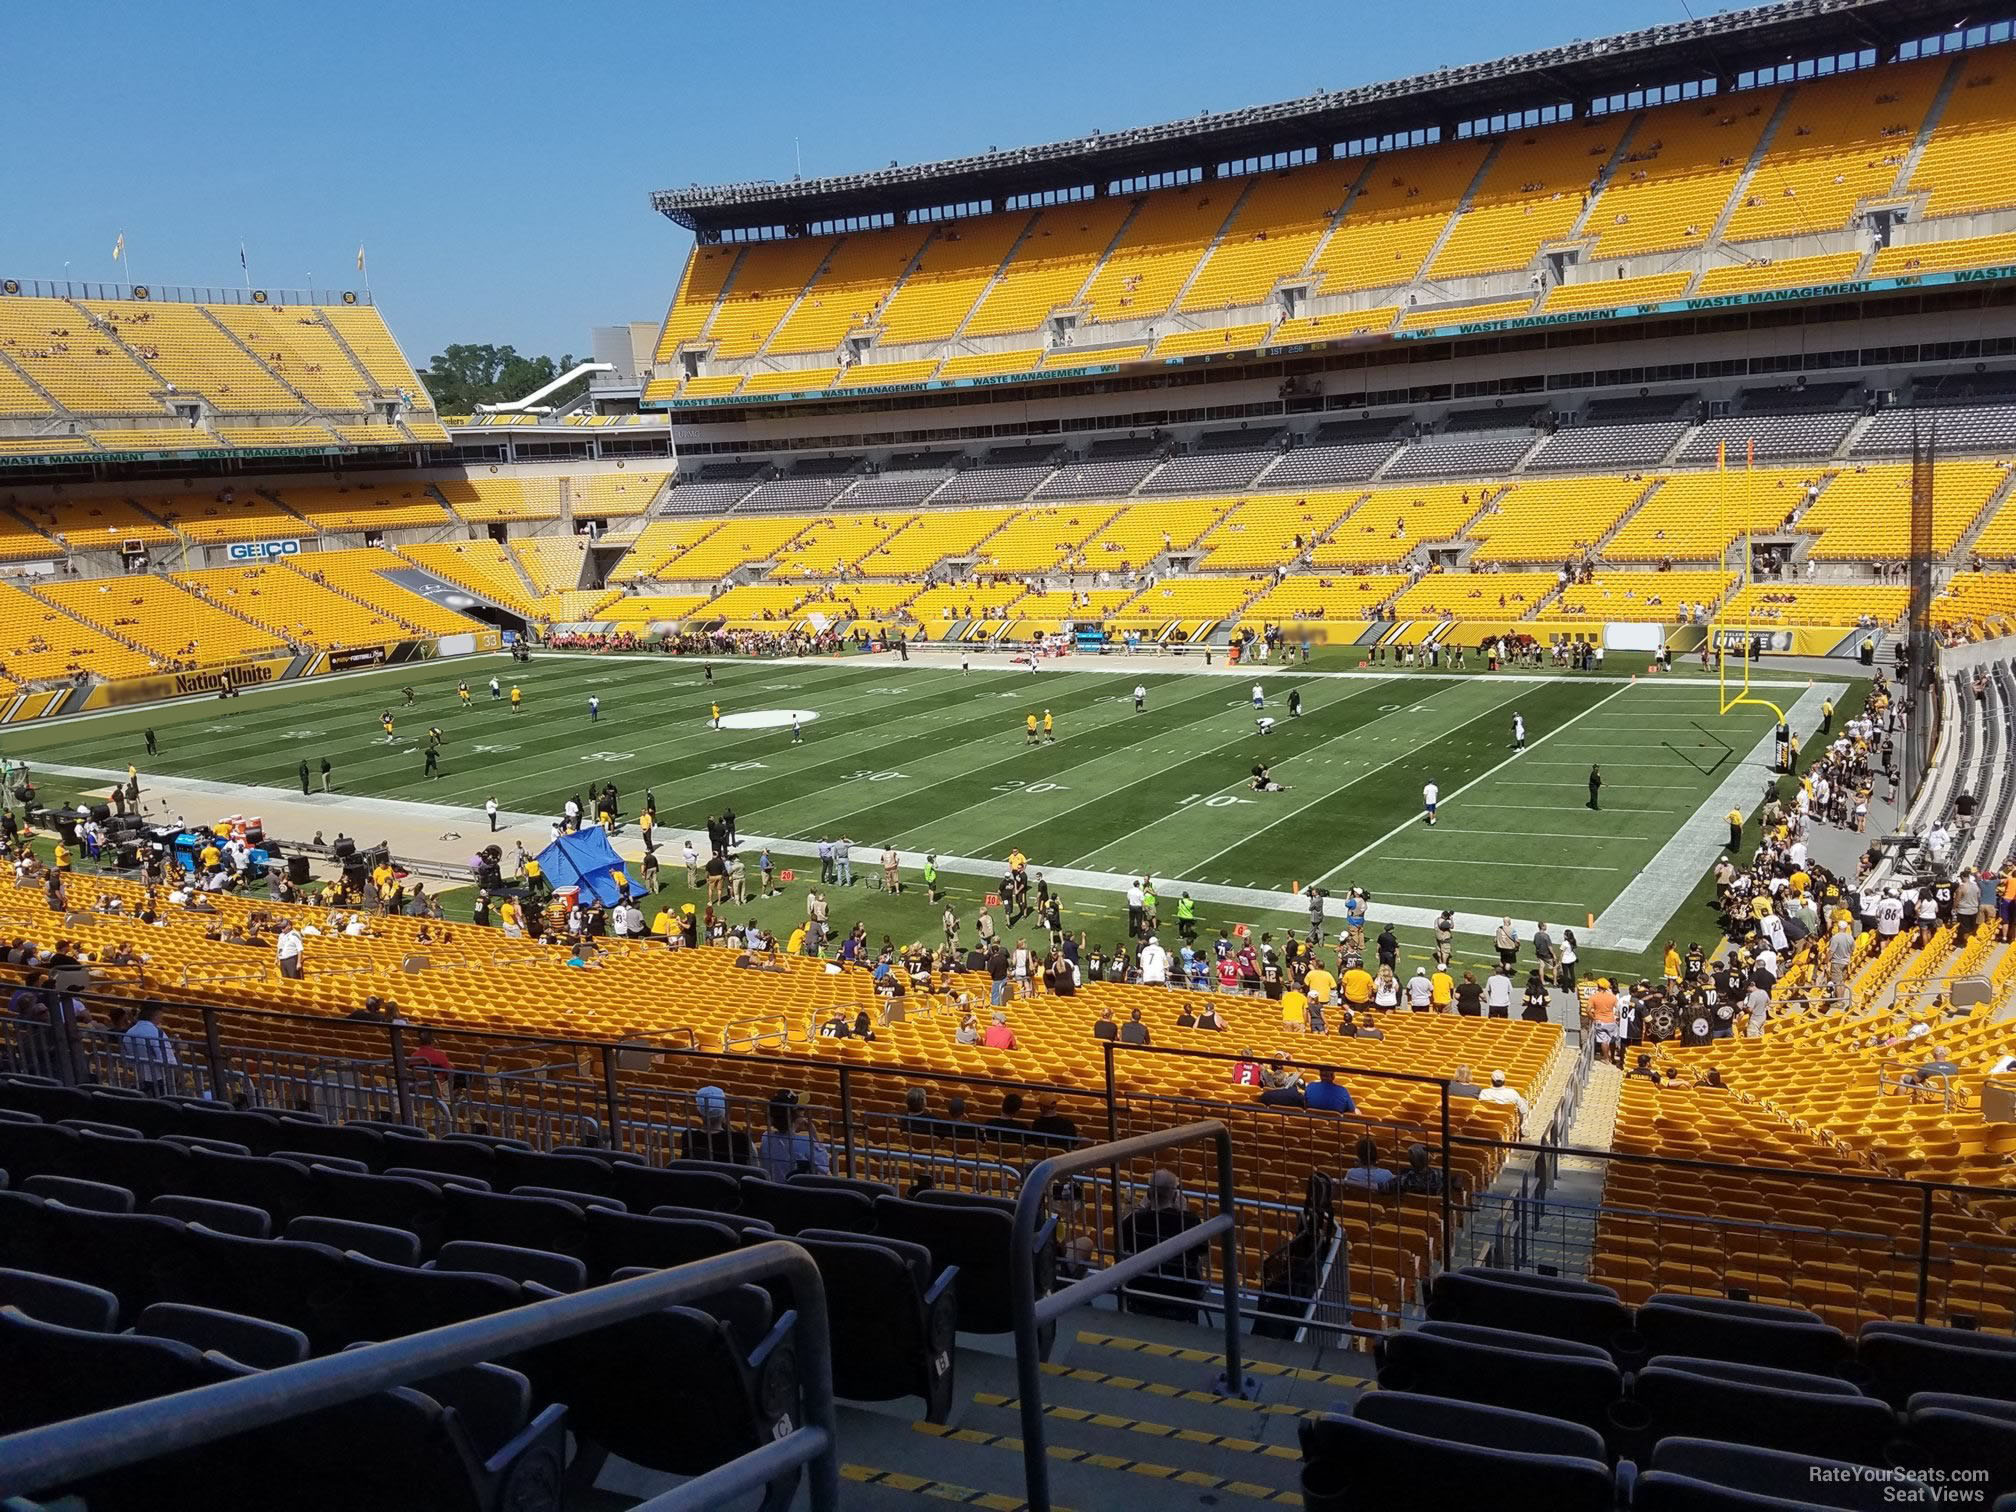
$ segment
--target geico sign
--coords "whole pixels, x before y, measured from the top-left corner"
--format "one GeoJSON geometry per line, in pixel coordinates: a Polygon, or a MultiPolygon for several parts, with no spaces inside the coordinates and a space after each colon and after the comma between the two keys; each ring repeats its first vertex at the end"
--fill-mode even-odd
{"type": "Polygon", "coordinates": [[[227,559],[233,562],[254,562],[298,554],[302,546],[298,539],[288,539],[260,542],[232,543],[227,548],[227,559]]]}

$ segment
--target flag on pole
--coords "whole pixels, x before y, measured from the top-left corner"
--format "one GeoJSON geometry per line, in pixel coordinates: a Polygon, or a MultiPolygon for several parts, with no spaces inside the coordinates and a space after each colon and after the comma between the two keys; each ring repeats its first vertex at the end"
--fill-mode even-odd
{"type": "Polygon", "coordinates": [[[249,264],[245,244],[241,241],[240,255],[241,269],[249,275],[249,264]]]}
{"type": "Polygon", "coordinates": [[[117,236],[111,258],[116,262],[123,258],[125,246],[123,230],[117,236]]]}
{"type": "Polygon", "coordinates": [[[366,254],[364,245],[360,242],[356,256],[356,268],[360,273],[366,270],[366,254]]]}

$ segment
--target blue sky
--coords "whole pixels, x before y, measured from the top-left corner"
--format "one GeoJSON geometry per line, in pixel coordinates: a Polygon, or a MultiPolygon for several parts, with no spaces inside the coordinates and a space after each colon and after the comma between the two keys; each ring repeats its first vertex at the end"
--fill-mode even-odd
{"type": "Polygon", "coordinates": [[[1404,5],[1236,6],[1205,0],[992,4],[912,0],[557,5],[423,0],[416,6],[192,0],[166,8],[77,0],[10,9],[0,119],[0,275],[124,279],[110,252],[123,230],[135,279],[162,284],[238,284],[241,238],[256,282],[275,287],[349,287],[358,243],[367,246],[372,290],[417,365],[450,341],[511,343],[527,353],[583,352],[594,324],[661,319],[691,238],[647,207],[652,188],[792,174],[795,138],[807,177],[1009,146],[1281,99],[1685,17],[1681,0],[1556,0],[1538,9],[1497,0],[1404,5]]]}

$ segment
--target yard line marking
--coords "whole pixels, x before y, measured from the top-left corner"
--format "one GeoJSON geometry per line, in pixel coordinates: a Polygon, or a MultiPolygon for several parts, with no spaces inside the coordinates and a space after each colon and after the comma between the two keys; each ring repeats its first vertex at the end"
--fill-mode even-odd
{"type": "MultiPolygon", "coordinates": [[[[1107,801],[1113,796],[1113,789],[1097,793],[1093,796],[1054,813],[1043,816],[1040,820],[1033,821],[1030,825],[1025,825],[1024,828],[1029,828],[1036,824],[1048,824],[1095,803],[1107,801]]],[[[1186,761],[1212,755],[1240,742],[1252,738],[1250,731],[1246,731],[1242,724],[1240,733],[1225,741],[1212,746],[1197,750],[1181,753],[1186,761]]],[[[1014,838],[1013,834],[995,839],[990,839],[987,844],[976,848],[985,851],[1006,843],[1014,838]]],[[[1066,865],[1076,866],[1077,862],[1096,854],[1110,845],[1117,842],[1109,842],[1073,860],[1066,865]]],[[[1222,788],[1211,794],[1204,796],[1216,796],[1232,789],[1228,788],[1222,788]]],[[[1134,832],[1137,834],[1162,820],[1158,819],[1134,832]]],[[[1164,815],[1163,819],[1175,817],[1186,810],[1178,809],[1176,814],[1164,815]]],[[[1328,740],[1310,748],[1312,750],[1321,749],[1323,744],[1329,744],[1328,740]]],[[[1130,747],[1110,754],[1117,757],[1130,747]]],[[[1234,788],[1245,785],[1245,778],[1239,783],[1232,785],[1234,788]]],[[[1341,736],[1330,737],[1330,741],[1342,737],[1341,736]]],[[[914,832],[914,826],[912,831],[906,831],[906,833],[914,832]]],[[[1169,880],[1181,880],[1173,878],[1169,880]]],[[[1291,757],[1286,759],[1296,759],[1291,757]]]]}
{"type": "MultiPolygon", "coordinates": [[[[1422,822],[1421,814],[1414,815],[1313,880],[1312,886],[1325,883],[1370,852],[1422,822]]],[[[1636,683],[1627,683],[1539,737],[1533,744],[1533,749],[1552,739],[1588,715],[1628,691],[1636,683]]],[[[1529,759],[1526,753],[1517,753],[1507,758],[1453,792],[1440,797],[1438,806],[1445,806],[1507,767],[1529,759]]]]}
{"type": "MultiPolygon", "coordinates": [[[[1368,770],[1330,789],[1323,794],[1291,809],[1250,834],[1195,863],[1185,868],[1185,874],[1192,874],[1289,819],[1293,818],[1338,792],[1389,768],[1390,762],[1368,763],[1368,770]]],[[[1501,708],[1516,694],[1516,689],[1514,694],[1477,712],[1455,727],[1459,730],[1476,719],[1481,719],[1501,708]]],[[[1183,874],[1171,879],[1178,881],[1184,880],[1183,874]]],[[[1393,715],[1380,715],[1380,719],[1389,718],[1393,715]]],[[[1405,708],[1394,713],[1409,712],[1405,708]]]]}
{"type": "MultiPolygon", "coordinates": [[[[1319,742],[1307,750],[1284,758],[1279,765],[1284,768],[1293,762],[1305,759],[1315,752],[1326,748],[1341,740],[1355,738],[1375,725],[1408,712],[1418,705],[1412,703],[1382,714],[1377,714],[1372,718],[1319,742]]],[[[1183,875],[1170,876],[1166,880],[1175,881],[1185,880],[1185,875],[1193,875],[1198,869],[1211,863],[1241,844],[1245,843],[1245,838],[1200,861],[1186,866],[1183,875]]],[[[1172,812],[1139,827],[1129,836],[1124,838],[1130,841],[1157,825],[1182,817],[1188,812],[1188,808],[1180,808],[1172,812]]],[[[1238,778],[1205,797],[1214,797],[1246,790],[1250,790],[1250,775],[1238,778]]],[[[1117,841],[1109,841],[1082,855],[1075,858],[1068,864],[1074,866],[1083,861],[1095,856],[1121,842],[1117,841]]],[[[1372,773],[1370,771],[1328,790],[1321,796],[1326,797],[1351,785],[1372,773]]],[[[1289,817],[1316,802],[1321,801],[1320,797],[1291,810],[1290,814],[1282,817],[1289,817]]],[[[1250,734],[1242,734],[1239,739],[1250,738],[1250,734]]],[[[1380,763],[1375,769],[1383,769],[1385,763],[1380,763]]],[[[1237,741],[1227,741],[1226,745],[1235,744],[1237,741]]],[[[1212,749],[1222,751],[1224,745],[1212,749]]],[[[1483,713],[1488,713],[1492,710],[1487,708],[1483,713]]],[[[1085,807],[1085,803],[1074,807],[1085,807]]],[[[1368,737],[1376,740],[1381,737],[1368,737]]],[[[1209,751],[1197,754],[1210,754],[1209,751]]],[[[1251,839],[1250,834],[1246,839],[1251,839]]],[[[1272,822],[1278,823],[1278,819],[1272,822]]]]}
{"type": "MultiPolygon", "coordinates": [[[[962,782],[993,768],[1023,758],[1032,749],[1043,749],[1047,747],[1030,747],[1025,744],[1015,746],[1011,754],[977,767],[972,767],[907,791],[900,796],[913,797],[949,782],[962,782]]],[[[1122,705],[1116,705],[1117,713],[1110,719],[1090,724],[1065,736],[1054,744],[1063,745],[1078,737],[1124,724],[1136,716],[1122,705]]],[[[888,801],[886,797],[822,821],[829,832],[841,820],[882,805],[888,801]]],[[[1108,759],[1135,748],[1132,744],[1101,756],[1092,756],[1063,768],[1052,777],[1088,764],[1093,761],[1108,759]]],[[[986,797],[973,804],[934,817],[932,823],[936,825],[959,813],[1006,795],[990,792],[986,797]]],[[[1002,737],[992,733],[941,751],[934,751],[932,755],[944,755],[984,740],[991,742],[1002,737]]],[[[1167,707],[1179,708],[1209,694],[1211,690],[1202,688],[1196,693],[1173,701],[1167,707]]],[[[1210,713],[1185,722],[1176,729],[1187,729],[1208,719],[1218,717],[1223,711],[1214,707],[1210,713]]],[[[767,807],[778,807],[811,795],[802,793],[767,807]]],[[[891,838],[899,839],[914,832],[920,826],[910,826],[891,838]]]]}

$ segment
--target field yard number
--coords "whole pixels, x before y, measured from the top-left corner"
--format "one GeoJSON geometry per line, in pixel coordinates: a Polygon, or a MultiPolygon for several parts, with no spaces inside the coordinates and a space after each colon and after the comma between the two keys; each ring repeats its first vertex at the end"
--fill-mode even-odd
{"type": "Polygon", "coordinates": [[[521,748],[516,744],[477,744],[471,747],[472,751],[479,754],[500,754],[515,751],[521,748]]]}
{"type": "Polygon", "coordinates": [[[864,770],[856,771],[843,780],[878,782],[896,780],[907,780],[907,775],[895,770],[864,770]]]}
{"type": "Polygon", "coordinates": [[[1021,780],[1011,780],[994,786],[992,790],[997,793],[1017,793],[1040,794],[1069,790],[1067,786],[1044,780],[1025,782],[1021,780]]]}
{"type": "Polygon", "coordinates": [[[1214,808],[1225,808],[1240,804],[1252,803],[1254,800],[1227,794],[1210,795],[1192,794],[1180,800],[1179,807],[1200,803],[1204,806],[1214,808]]]}
{"type": "Polygon", "coordinates": [[[749,760],[736,762],[715,762],[709,764],[708,770],[713,771],[725,770],[739,772],[766,769],[766,764],[759,761],[749,760]]]}
{"type": "Polygon", "coordinates": [[[636,753],[617,751],[594,751],[582,755],[579,759],[583,761],[596,762],[623,762],[633,760],[636,753]]]}

